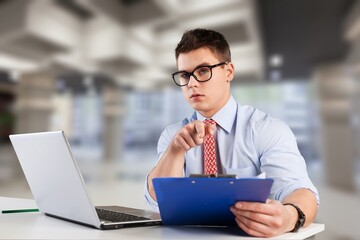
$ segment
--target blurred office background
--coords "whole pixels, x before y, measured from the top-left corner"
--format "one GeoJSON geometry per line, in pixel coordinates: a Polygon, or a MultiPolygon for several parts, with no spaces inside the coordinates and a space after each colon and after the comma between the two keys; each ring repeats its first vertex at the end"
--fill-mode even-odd
{"type": "Polygon", "coordinates": [[[95,203],[104,204],[122,203],[136,207],[146,207],[143,198],[143,184],[146,175],[156,163],[156,145],[161,132],[167,125],[181,120],[190,114],[191,110],[184,101],[180,90],[172,81],[170,74],[176,70],[174,50],[184,30],[201,27],[218,30],[226,36],[231,46],[236,75],[232,85],[233,94],[241,103],[255,106],[286,122],[297,136],[299,148],[306,160],[310,176],[318,188],[321,196],[321,204],[317,222],[326,223],[326,230],[317,239],[360,239],[359,219],[360,185],[359,143],[360,137],[360,2],[353,0],[193,0],[0,0],[0,196],[32,198],[32,196],[17,159],[8,139],[8,134],[55,130],[65,131],[95,203]]]}

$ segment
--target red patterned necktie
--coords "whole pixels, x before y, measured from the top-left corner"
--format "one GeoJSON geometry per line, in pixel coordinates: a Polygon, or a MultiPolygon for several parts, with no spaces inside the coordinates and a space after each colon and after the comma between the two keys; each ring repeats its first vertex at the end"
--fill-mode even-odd
{"type": "MultiPolygon", "coordinates": [[[[217,166],[216,157],[215,142],[214,135],[208,134],[207,134],[204,139],[204,146],[203,144],[204,152],[204,174],[216,174],[218,173],[217,166]]],[[[216,124],[215,120],[209,119],[205,119],[204,122],[206,124],[216,124]]]]}

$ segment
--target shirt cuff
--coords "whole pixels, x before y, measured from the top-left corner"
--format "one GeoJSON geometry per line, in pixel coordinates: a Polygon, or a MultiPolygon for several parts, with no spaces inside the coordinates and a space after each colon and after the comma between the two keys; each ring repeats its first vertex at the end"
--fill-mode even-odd
{"type": "Polygon", "coordinates": [[[318,205],[320,205],[320,200],[318,192],[315,186],[310,182],[302,182],[294,184],[293,184],[287,187],[281,191],[275,194],[275,200],[277,200],[281,201],[290,194],[294,191],[298,189],[307,189],[313,192],[316,199],[318,205]]]}

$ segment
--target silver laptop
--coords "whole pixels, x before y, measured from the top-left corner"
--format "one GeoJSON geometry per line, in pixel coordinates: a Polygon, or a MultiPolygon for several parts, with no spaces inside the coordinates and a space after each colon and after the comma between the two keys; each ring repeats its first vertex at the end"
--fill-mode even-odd
{"type": "Polygon", "coordinates": [[[83,178],[71,151],[70,146],[62,130],[54,132],[48,132],[10,135],[10,139],[36,202],[40,211],[47,215],[69,221],[101,229],[115,229],[127,227],[157,225],[161,223],[160,215],[151,211],[117,206],[112,206],[94,207],[91,199],[87,191],[83,178]]]}

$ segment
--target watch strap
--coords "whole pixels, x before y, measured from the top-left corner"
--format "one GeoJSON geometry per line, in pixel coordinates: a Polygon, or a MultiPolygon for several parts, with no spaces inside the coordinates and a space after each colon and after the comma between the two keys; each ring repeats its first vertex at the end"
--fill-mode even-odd
{"type": "Polygon", "coordinates": [[[292,232],[296,232],[301,228],[303,227],[306,220],[306,217],[302,210],[296,205],[292,203],[286,203],[282,205],[285,205],[283,206],[288,205],[293,206],[296,210],[298,214],[298,218],[293,230],[289,231],[292,232]]]}

